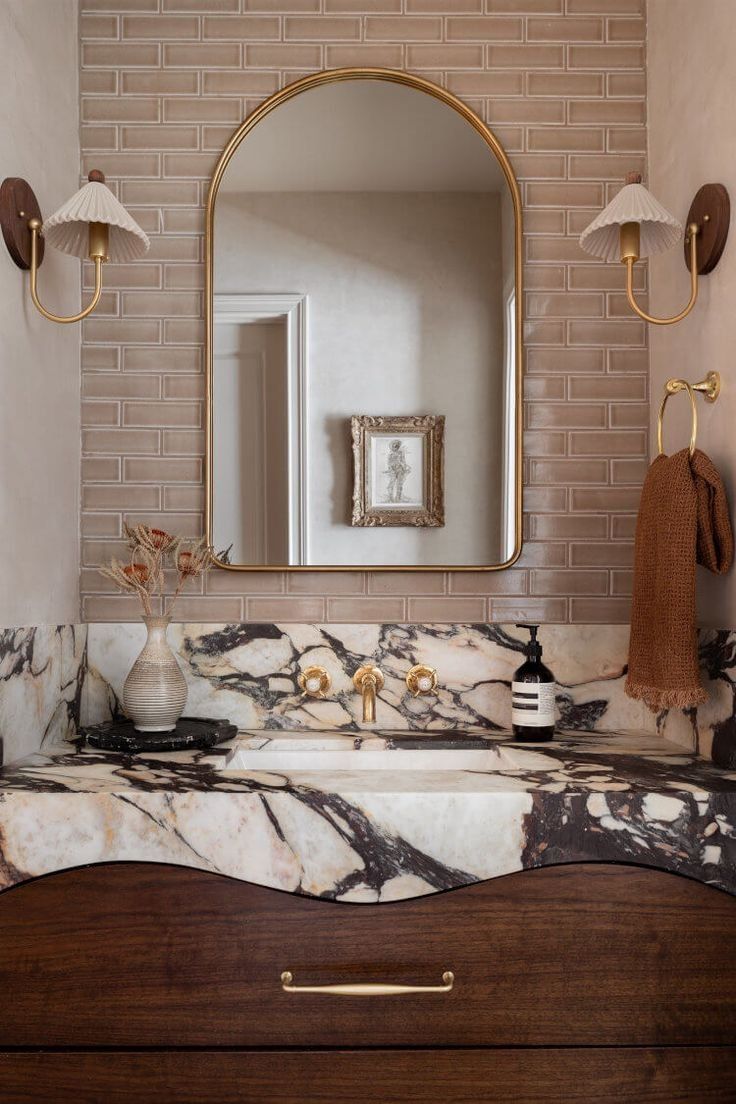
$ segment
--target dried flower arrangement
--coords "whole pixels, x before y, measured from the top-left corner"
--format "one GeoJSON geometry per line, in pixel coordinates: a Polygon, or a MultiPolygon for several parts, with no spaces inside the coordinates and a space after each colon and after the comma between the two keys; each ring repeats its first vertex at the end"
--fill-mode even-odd
{"type": "Polygon", "coordinates": [[[176,601],[187,581],[205,575],[213,563],[212,551],[205,540],[189,540],[171,535],[164,530],[140,524],[131,526],[126,523],[123,528],[130,552],[130,561],[125,563],[113,558],[109,565],[99,568],[102,574],[113,581],[124,591],[139,594],[145,616],[153,616],[153,603],[158,597],[164,606],[165,567],[170,566],[176,571],[178,577],[175,589],[168,601],[165,615],[170,616],[176,601]]]}

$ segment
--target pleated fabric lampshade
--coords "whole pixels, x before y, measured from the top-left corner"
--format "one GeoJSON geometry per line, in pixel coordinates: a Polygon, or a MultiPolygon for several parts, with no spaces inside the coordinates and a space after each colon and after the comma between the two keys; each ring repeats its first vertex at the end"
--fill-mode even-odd
{"type": "Polygon", "coordinates": [[[638,182],[626,184],[608,205],[590,224],[580,236],[580,245],[587,252],[608,261],[620,260],[620,227],[628,223],[637,223],[640,228],[640,241],[639,256],[643,258],[666,250],[682,239],[683,227],[673,215],[664,208],[648,189],[638,182]]]}
{"type": "Polygon", "coordinates": [[[148,251],[150,244],[148,237],[106,185],[98,180],[90,180],[52,215],[44,222],[42,231],[45,241],[61,251],[85,260],[88,256],[89,223],[101,223],[109,226],[108,260],[115,262],[126,262],[138,259],[148,251]]]}

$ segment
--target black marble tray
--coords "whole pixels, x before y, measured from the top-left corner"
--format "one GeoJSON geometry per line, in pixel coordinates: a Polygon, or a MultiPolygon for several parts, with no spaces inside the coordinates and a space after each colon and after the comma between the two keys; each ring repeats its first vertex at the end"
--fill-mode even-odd
{"type": "Polygon", "coordinates": [[[189,749],[206,749],[234,737],[237,733],[237,727],[226,720],[181,717],[172,731],[147,733],[136,730],[132,721],[127,720],[106,722],[81,728],[80,734],[84,741],[94,748],[132,753],[148,751],[169,751],[189,749]]]}

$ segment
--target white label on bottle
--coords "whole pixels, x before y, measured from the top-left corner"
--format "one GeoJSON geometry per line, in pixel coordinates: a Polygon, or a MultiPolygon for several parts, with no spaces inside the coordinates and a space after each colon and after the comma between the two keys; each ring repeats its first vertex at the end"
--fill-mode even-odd
{"type": "Polygon", "coordinates": [[[512,686],[512,724],[530,727],[543,727],[555,725],[555,683],[530,683],[513,681],[512,686]]]}

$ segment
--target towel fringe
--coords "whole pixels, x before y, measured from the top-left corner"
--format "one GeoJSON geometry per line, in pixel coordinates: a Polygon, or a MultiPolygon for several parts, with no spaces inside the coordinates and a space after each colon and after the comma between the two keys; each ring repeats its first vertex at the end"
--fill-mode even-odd
{"type": "Polygon", "coordinates": [[[683,709],[704,703],[708,699],[703,687],[695,686],[690,688],[664,689],[632,682],[630,678],[625,683],[625,692],[630,698],[643,701],[652,712],[658,712],[664,709],[683,709]]]}

